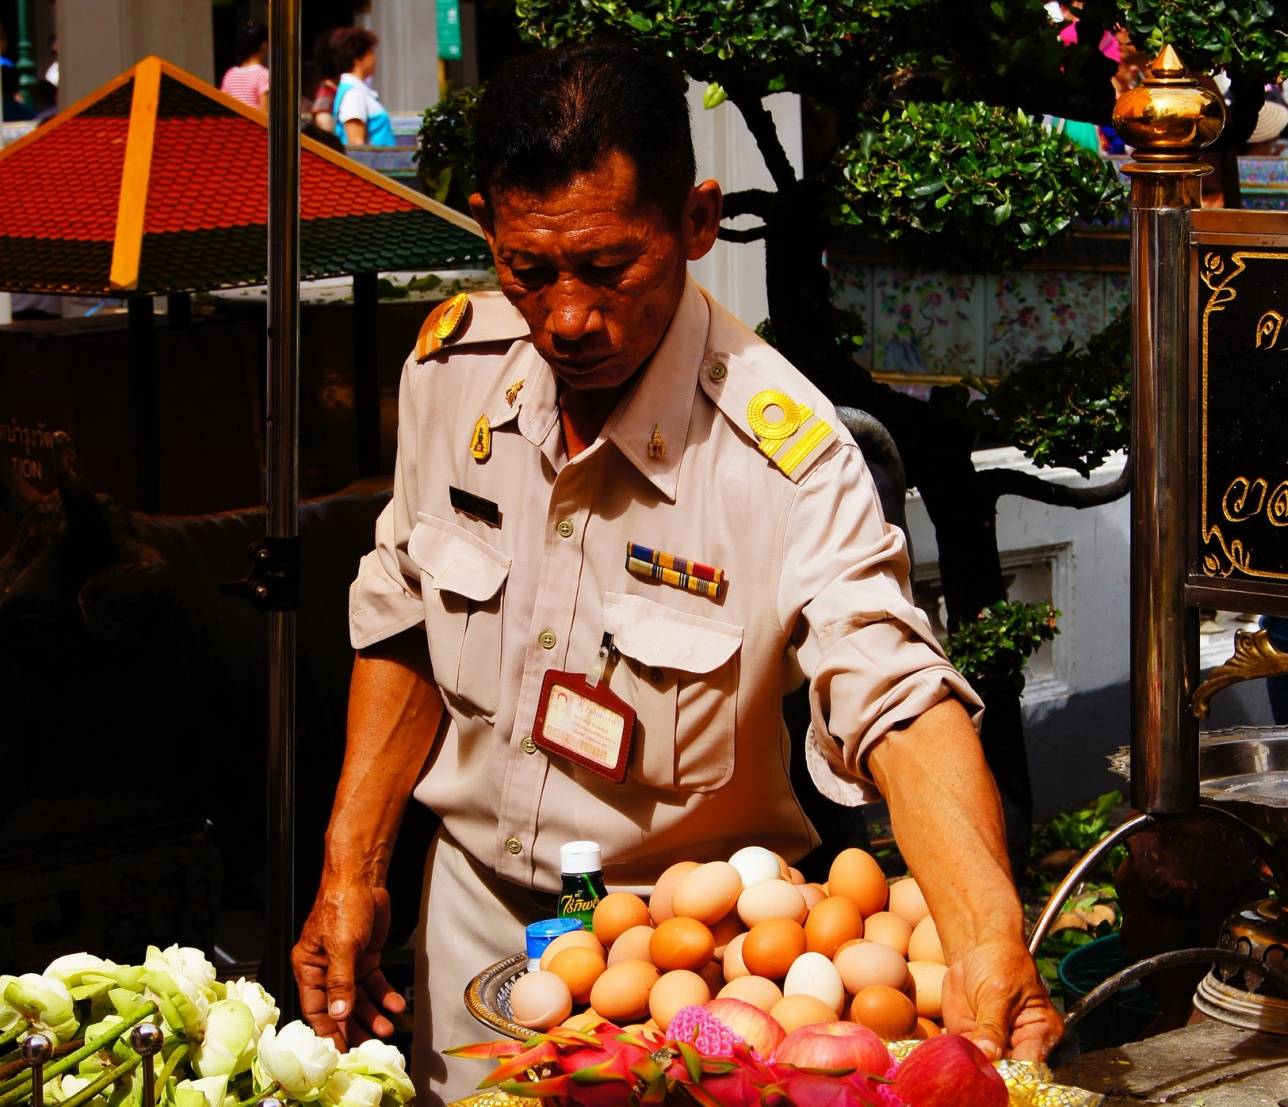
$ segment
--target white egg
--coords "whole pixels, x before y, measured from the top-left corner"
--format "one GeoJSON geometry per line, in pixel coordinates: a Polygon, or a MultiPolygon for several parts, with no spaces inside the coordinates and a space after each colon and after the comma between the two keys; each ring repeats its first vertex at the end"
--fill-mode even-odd
{"type": "Polygon", "coordinates": [[[738,850],[729,858],[729,862],[740,874],[745,888],[765,880],[781,878],[781,871],[777,857],[770,851],[760,846],[747,846],[738,850]]]}
{"type": "Polygon", "coordinates": [[[840,975],[830,959],[818,952],[806,952],[795,959],[787,973],[782,989],[784,997],[799,994],[812,996],[830,1007],[839,1014],[845,1001],[845,989],[840,975]]]}

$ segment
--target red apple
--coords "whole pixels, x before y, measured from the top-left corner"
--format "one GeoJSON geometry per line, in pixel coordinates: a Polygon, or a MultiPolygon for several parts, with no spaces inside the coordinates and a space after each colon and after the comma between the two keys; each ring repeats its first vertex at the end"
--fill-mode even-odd
{"type": "Polygon", "coordinates": [[[838,1021],[800,1027],[788,1034],[775,1051],[771,1059],[773,1063],[792,1065],[797,1068],[836,1074],[856,1071],[880,1077],[884,1076],[892,1062],[891,1056],[880,1038],[866,1027],[850,1022],[838,1021]]]}
{"type": "Polygon", "coordinates": [[[730,997],[711,1000],[703,1006],[705,1010],[739,1036],[762,1058],[768,1058],[786,1034],[780,1024],[766,1013],[746,1002],[730,997]]]}
{"type": "Polygon", "coordinates": [[[785,1103],[791,1107],[877,1107],[878,1101],[871,1089],[855,1081],[839,1080],[833,1077],[799,1070],[786,1069],[786,1074],[777,1085],[778,1095],[764,1098],[763,1102],[780,1105],[785,1103]]]}
{"type": "Polygon", "coordinates": [[[1005,1082],[985,1055],[972,1043],[962,1036],[945,1034],[928,1040],[915,1048],[895,1073],[892,1090],[912,1107],[1006,1107],[1009,1097],[1005,1082]]]}

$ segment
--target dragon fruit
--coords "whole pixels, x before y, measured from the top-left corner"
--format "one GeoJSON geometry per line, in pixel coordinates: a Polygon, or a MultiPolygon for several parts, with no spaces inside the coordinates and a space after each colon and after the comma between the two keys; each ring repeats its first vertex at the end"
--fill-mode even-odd
{"type": "Polygon", "coordinates": [[[702,1055],[714,1057],[728,1057],[733,1055],[736,1046],[746,1044],[742,1038],[717,1018],[699,1005],[691,1005],[680,1010],[673,1018],[668,1028],[668,1035],[673,1041],[691,1043],[702,1055]]]}

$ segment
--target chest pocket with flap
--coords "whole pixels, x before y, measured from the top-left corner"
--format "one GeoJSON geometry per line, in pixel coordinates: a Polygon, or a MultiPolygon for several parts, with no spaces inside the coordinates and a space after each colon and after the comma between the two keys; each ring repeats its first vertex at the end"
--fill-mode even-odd
{"type": "Polygon", "coordinates": [[[454,522],[420,512],[408,542],[408,554],[420,569],[427,638],[435,680],[442,690],[486,718],[494,718],[498,707],[503,620],[504,585],[512,559],[454,522]]]}
{"type": "Polygon", "coordinates": [[[631,775],[643,784],[664,789],[703,792],[720,787],[733,775],[739,663],[743,631],[739,626],[675,610],[644,597],[618,593],[603,594],[603,622],[621,656],[611,672],[609,686],[636,709],[637,719],[631,775]]]}

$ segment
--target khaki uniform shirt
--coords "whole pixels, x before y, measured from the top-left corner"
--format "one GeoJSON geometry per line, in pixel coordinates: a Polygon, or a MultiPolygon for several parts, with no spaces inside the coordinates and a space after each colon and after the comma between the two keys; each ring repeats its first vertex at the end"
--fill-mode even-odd
{"type": "Polygon", "coordinates": [[[395,489],[350,592],[351,639],[357,650],[423,623],[434,675],[446,705],[445,722],[415,796],[440,814],[446,830],[483,866],[516,883],[551,892],[560,886],[559,846],[584,837],[601,842],[609,884],[646,887],[673,860],[722,858],[752,842],[796,858],[818,841],[788,782],[788,744],[779,701],[805,674],[811,681],[810,770],[833,797],[843,780],[851,803],[876,796],[864,771],[864,753],[889,730],[953,694],[974,708],[980,703],[943,655],[924,616],[911,602],[903,534],[885,522],[865,461],[824,397],[784,359],[690,281],[664,339],[593,445],[572,460],[565,454],[552,371],[531,345],[523,319],[499,293],[474,294],[459,334],[439,349],[426,333],[403,369],[395,489]],[[535,746],[531,737],[543,676],[550,668],[586,672],[608,631],[619,654],[606,680],[638,713],[628,777],[619,785],[535,746]],[[723,569],[728,581],[715,599],[627,571],[626,550],[631,542],[723,569]],[[497,504],[496,524],[452,507],[452,486],[497,504]],[[490,426],[490,446],[482,459],[470,453],[481,415],[490,426]]]}

